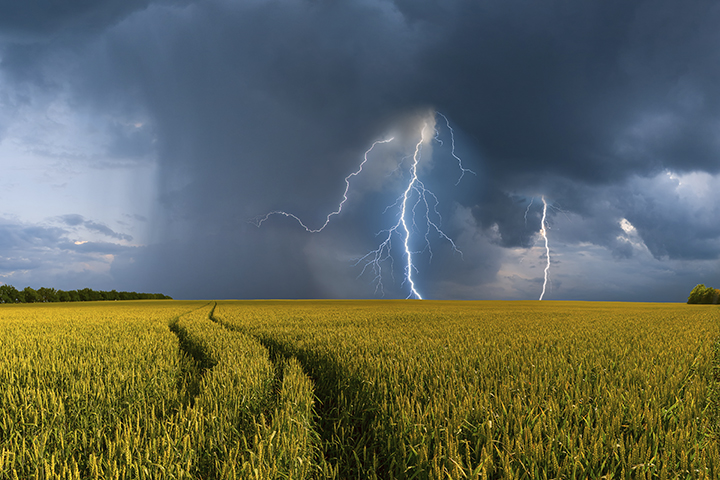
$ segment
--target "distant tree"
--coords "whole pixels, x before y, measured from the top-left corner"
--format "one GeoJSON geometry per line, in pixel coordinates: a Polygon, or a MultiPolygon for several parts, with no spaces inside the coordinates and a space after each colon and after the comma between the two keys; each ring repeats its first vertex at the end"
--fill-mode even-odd
{"type": "Polygon", "coordinates": [[[688,298],[687,304],[717,304],[720,298],[720,290],[711,287],[707,287],[703,284],[698,284],[691,292],[688,298]]]}
{"type": "Polygon", "coordinates": [[[39,297],[39,301],[44,302],[58,302],[58,292],[53,288],[42,287],[37,290],[37,293],[39,297]]]}
{"type": "Polygon", "coordinates": [[[718,302],[718,297],[720,292],[716,289],[711,287],[708,287],[705,292],[702,303],[707,304],[717,304],[718,302]]]}
{"type": "Polygon", "coordinates": [[[687,304],[696,304],[701,303],[701,301],[705,292],[706,288],[704,284],[697,284],[692,290],[688,298],[687,304]]]}
{"type": "Polygon", "coordinates": [[[16,303],[18,300],[18,292],[13,286],[9,285],[0,285],[0,302],[5,303],[16,303]]]}
{"type": "Polygon", "coordinates": [[[12,300],[12,303],[19,303],[22,301],[20,292],[14,287],[12,285],[8,285],[8,292],[12,300]]]}
{"type": "Polygon", "coordinates": [[[25,287],[21,293],[21,297],[25,303],[35,303],[39,301],[40,297],[37,292],[37,291],[32,288],[28,286],[29,287],[25,287]]]}
{"type": "Polygon", "coordinates": [[[19,291],[11,285],[0,285],[0,304],[7,303],[13,303],[56,302],[96,301],[111,300],[127,300],[150,299],[173,299],[163,294],[155,293],[119,292],[115,290],[107,291],[96,291],[89,288],[65,291],[52,288],[42,287],[36,290],[28,286],[21,291],[19,291]]]}
{"type": "Polygon", "coordinates": [[[89,288],[83,288],[82,290],[78,290],[78,294],[81,302],[91,302],[94,300],[101,300],[99,293],[89,288]]]}

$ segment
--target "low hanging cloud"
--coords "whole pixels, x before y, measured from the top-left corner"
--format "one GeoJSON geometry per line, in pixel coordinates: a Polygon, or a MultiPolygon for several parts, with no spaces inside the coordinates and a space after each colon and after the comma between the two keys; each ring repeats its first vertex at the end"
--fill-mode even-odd
{"type": "Polygon", "coordinates": [[[86,220],[82,215],[76,214],[68,214],[60,217],[61,222],[68,226],[75,227],[82,227],[92,232],[96,232],[108,237],[120,240],[128,241],[128,242],[133,240],[132,236],[126,234],[115,232],[106,225],[89,220],[86,220]]]}
{"type": "MultiPolygon", "coordinates": [[[[30,286],[37,288],[44,286],[66,289],[83,288],[92,284],[110,287],[117,283],[110,273],[112,265],[116,258],[130,256],[138,248],[107,242],[76,241],[72,239],[73,233],[70,229],[54,226],[20,223],[0,219],[0,283],[8,283],[19,287],[30,286]]],[[[69,215],[67,221],[71,225],[79,219],[69,215]]]]}

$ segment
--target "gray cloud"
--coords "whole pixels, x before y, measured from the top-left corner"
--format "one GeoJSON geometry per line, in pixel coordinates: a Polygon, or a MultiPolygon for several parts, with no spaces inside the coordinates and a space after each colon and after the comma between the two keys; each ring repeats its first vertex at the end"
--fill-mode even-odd
{"type": "Polygon", "coordinates": [[[58,248],[79,253],[85,253],[106,255],[127,254],[134,251],[137,247],[130,247],[113,243],[105,242],[84,242],[82,243],[68,242],[57,244],[58,248]]]}
{"type": "Polygon", "coordinates": [[[68,214],[61,217],[61,221],[67,225],[72,226],[78,226],[84,224],[85,220],[83,216],[78,214],[68,214]]]}
{"type": "MultiPolygon", "coordinates": [[[[121,282],[110,275],[111,266],[116,257],[129,257],[136,251],[136,247],[131,247],[105,242],[75,242],[69,239],[70,231],[57,227],[12,222],[0,220],[0,283],[9,283],[17,287],[32,286],[36,288],[43,286],[51,286],[55,288],[72,289],[93,285],[97,288],[111,289],[121,285],[126,290],[133,286],[132,282],[121,282]]],[[[71,224],[74,216],[68,216],[71,224]]]]}
{"type": "Polygon", "coordinates": [[[45,227],[33,225],[22,225],[9,223],[0,223],[0,247],[3,251],[12,250],[19,248],[41,248],[50,245],[56,244],[67,233],[63,229],[52,227],[45,227]]]}
{"type": "Polygon", "coordinates": [[[5,0],[0,5],[0,10],[3,14],[0,20],[0,27],[4,32],[3,36],[19,41],[30,43],[47,40],[49,36],[60,36],[64,34],[77,35],[81,33],[92,32],[97,33],[121,20],[132,12],[146,8],[152,0],[106,0],[101,2],[85,0],[73,0],[62,2],[56,2],[49,0],[42,0],[30,2],[17,2],[5,0]]]}
{"type": "Polygon", "coordinates": [[[87,221],[82,225],[89,230],[98,232],[104,235],[109,237],[114,238],[121,240],[132,241],[132,236],[126,234],[118,233],[114,231],[108,227],[104,225],[89,221],[87,221]]]}
{"type": "Polygon", "coordinates": [[[90,231],[99,233],[108,237],[114,238],[119,240],[132,241],[133,237],[126,234],[116,232],[107,226],[90,220],[86,220],[82,215],[76,214],[68,214],[60,217],[60,219],[65,225],[76,227],[81,226],[90,231]]]}
{"type": "MultiPolygon", "coordinates": [[[[574,223],[561,222],[558,210],[551,213],[559,246],[595,258],[610,256],[620,269],[621,262],[641,262],[652,272],[651,261],[712,261],[720,252],[720,232],[710,220],[716,212],[700,198],[682,199],[663,174],[720,173],[720,108],[719,7],[711,1],[605,2],[590,4],[503,2],[352,1],[343,3],[300,1],[236,2],[212,1],[191,3],[149,2],[74,4],[60,11],[7,10],[16,34],[24,38],[3,43],[1,69],[12,82],[30,81],[44,92],[65,88],[80,108],[129,119],[144,118],[141,128],[130,122],[106,121],[110,157],[157,158],[159,168],[156,216],[149,221],[159,232],[157,246],[119,253],[112,275],[152,279],[146,290],[163,290],[175,296],[236,297],[372,296],[372,286],[357,278],[350,259],[376,246],[375,232],[388,227],[381,211],[397,197],[392,182],[380,176],[349,202],[347,211],[321,239],[312,238],[291,222],[275,221],[259,230],[246,222],[256,215],[282,208],[319,222],[337,206],[347,176],[373,141],[394,134],[411,147],[416,118],[434,107],[448,116],[457,130],[457,151],[477,174],[454,187],[452,160],[438,144],[426,178],[443,202],[447,230],[464,245],[464,261],[442,246],[420,275],[426,287],[444,298],[474,298],[492,295],[515,296],[506,288],[535,288],[515,271],[498,287],[516,250],[531,250],[539,228],[539,195],[564,210],[574,223]],[[620,223],[624,218],[636,229],[631,243],[620,223]],[[641,257],[634,241],[644,244],[655,259],[641,257]],[[84,42],[70,32],[74,25],[84,25],[84,42]],[[56,47],[43,40],[49,35],[67,39],[56,47]],[[602,250],[581,250],[586,243],[602,250]]],[[[63,217],[66,226],[84,228],[121,241],[132,238],[78,215],[63,217]]],[[[574,299],[584,296],[567,278],[561,283],[574,299]]],[[[387,294],[401,297],[405,287],[398,282],[387,294]]],[[[610,299],[618,297],[618,286],[605,287],[610,299]]],[[[590,260],[563,258],[565,264],[590,260]]]]}

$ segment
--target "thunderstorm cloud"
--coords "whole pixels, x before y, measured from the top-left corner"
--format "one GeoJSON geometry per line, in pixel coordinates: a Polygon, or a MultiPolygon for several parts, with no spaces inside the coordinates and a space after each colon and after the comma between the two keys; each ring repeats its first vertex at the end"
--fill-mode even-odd
{"type": "MultiPolygon", "coordinates": [[[[536,299],[541,291],[545,252],[539,236],[542,195],[550,202],[548,233],[553,260],[547,299],[683,301],[697,282],[720,287],[720,227],[718,223],[720,168],[720,4],[707,0],[574,2],[377,0],[127,1],[3,2],[0,6],[0,176],[0,281],[22,287],[56,283],[55,287],[158,291],[180,298],[375,297],[377,282],[355,262],[378,244],[378,233],[394,224],[393,212],[384,209],[397,201],[419,123],[432,110],[444,113],[454,128],[457,154],[476,175],[466,175],[456,186],[458,167],[450,155],[447,133],[427,146],[420,173],[439,200],[443,229],[458,245],[460,256],[441,238],[432,238],[432,254],[420,252],[415,277],[427,298],[470,299],[536,299]],[[252,219],[275,210],[291,211],[309,223],[321,224],[342,198],[345,177],[355,170],[372,142],[394,136],[399,140],[372,155],[368,170],[354,180],[345,209],[322,233],[310,234],[289,218],[274,217],[257,228],[252,219]]],[[[395,277],[383,281],[386,297],[407,297],[397,250],[395,277]]]]}

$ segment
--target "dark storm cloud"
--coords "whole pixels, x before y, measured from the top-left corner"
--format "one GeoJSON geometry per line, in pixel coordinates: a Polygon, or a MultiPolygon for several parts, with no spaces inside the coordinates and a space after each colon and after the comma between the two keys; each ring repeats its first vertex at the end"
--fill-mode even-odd
{"type": "Polygon", "coordinates": [[[127,159],[140,158],[144,157],[153,151],[153,144],[155,140],[155,136],[151,129],[140,125],[125,125],[115,122],[109,126],[108,133],[112,139],[107,151],[108,155],[112,157],[127,159]]]}
{"type": "Polygon", "coordinates": [[[716,220],[718,216],[718,195],[714,194],[700,197],[699,201],[691,202],[677,194],[680,181],[664,176],[650,185],[644,185],[639,181],[631,188],[617,195],[617,208],[625,213],[626,217],[638,231],[650,251],[657,258],[700,260],[716,259],[720,257],[720,226],[716,220]]]}
{"type": "Polygon", "coordinates": [[[147,7],[151,0],[105,0],[100,2],[92,0],[69,0],[65,1],[43,0],[24,1],[2,0],[0,4],[0,30],[6,35],[10,34],[29,42],[44,38],[50,35],[69,32],[74,34],[85,31],[98,31],[117,22],[135,10],[147,7]]]}
{"type": "MultiPolygon", "coordinates": [[[[342,6],[321,2],[203,2],[180,8],[154,3],[111,31],[107,45],[111,65],[104,80],[121,80],[115,87],[141,91],[156,118],[166,161],[219,164],[266,172],[240,156],[293,168],[293,164],[317,170],[318,178],[337,174],[333,162],[345,148],[356,154],[373,135],[382,135],[392,119],[417,107],[434,106],[445,112],[474,139],[491,173],[510,185],[529,181],[521,172],[559,175],[593,183],[664,168],[717,170],[718,81],[720,77],[717,22],[720,9],[714,2],[600,2],[567,5],[563,2],[534,3],[516,0],[508,2],[350,2],[342,6]]],[[[112,1],[91,8],[121,19],[112,1]]],[[[79,3],[70,10],[90,10],[90,4],[79,3]]],[[[48,18],[60,23],[63,16],[48,11],[48,18]]]]}
{"type": "MultiPolygon", "coordinates": [[[[340,182],[372,139],[380,137],[399,116],[430,105],[444,111],[468,136],[469,151],[481,154],[471,159],[481,172],[479,194],[472,201],[480,224],[487,229],[496,226],[502,246],[528,246],[540,220],[536,214],[526,227],[523,216],[528,196],[552,189],[556,201],[572,212],[594,218],[586,237],[613,250],[618,257],[631,255],[625,244],[617,240],[622,207],[610,216],[581,194],[588,184],[610,185],[636,175],[654,174],[665,169],[718,171],[718,89],[717,7],[709,3],[662,2],[629,7],[625,1],[584,4],[531,4],[527,2],[453,3],[441,8],[428,3],[399,4],[354,2],[348,5],[273,2],[240,7],[216,2],[211,9],[197,5],[173,18],[151,39],[135,33],[145,31],[140,19],[108,44],[145,95],[161,130],[161,157],[168,180],[187,169],[177,188],[167,181],[164,201],[183,218],[206,229],[217,228],[217,223],[277,208],[288,208],[305,217],[327,209],[337,198],[340,182]]],[[[652,223],[668,237],[675,233],[637,208],[627,212],[644,238],[656,233],[645,226],[652,223]]],[[[678,240],[658,247],[647,241],[652,252],[664,248],[680,258],[683,245],[699,254],[709,253],[678,240]]],[[[236,240],[257,249],[247,235],[236,240]]],[[[258,264],[247,272],[263,270],[258,264]]]]}
{"type": "Polygon", "coordinates": [[[241,225],[223,230],[223,235],[195,235],[191,237],[167,241],[161,245],[155,245],[129,250],[116,258],[112,265],[112,274],[122,285],[135,285],[138,290],[146,290],[162,286],[162,290],[180,298],[323,298],[327,295],[318,286],[305,258],[304,249],[307,240],[292,227],[283,230],[283,235],[268,236],[252,225],[241,225]],[[228,231],[233,235],[234,242],[227,240],[228,231]]]}
{"type": "Polygon", "coordinates": [[[539,199],[529,198],[509,194],[500,190],[492,189],[482,195],[486,201],[479,201],[472,212],[479,223],[489,229],[497,230],[499,235],[495,236],[494,241],[499,244],[506,247],[526,247],[530,246],[532,238],[540,227],[536,212],[538,208],[542,208],[539,199]],[[535,209],[530,216],[529,209],[535,204],[535,209]]]}
{"type": "Polygon", "coordinates": [[[442,39],[423,56],[426,74],[419,77],[432,79],[432,96],[451,116],[478,139],[478,145],[492,162],[488,167],[509,183],[523,172],[542,175],[553,174],[590,183],[614,181],[633,173],[646,174],[665,167],[685,171],[700,169],[716,172],[719,166],[717,132],[719,94],[715,86],[720,77],[717,22],[720,17],[720,6],[713,2],[646,2],[630,4],[616,1],[567,4],[563,2],[534,2],[461,3],[454,21],[437,27],[443,32],[442,39]]]}
{"type": "MultiPolygon", "coordinates": [[[[52,0],[38,0],[17,2],[12,0],[0,0],[0,65],[6,75],[17,81],[34,83],[45,89],[57,88],[60,80],[54,76],[67,67],[68,57],[59,59],[49,52],[77,45],[100,33],[106,28],[120,21],[134,11],[147,7],[151,0],[107,0],[103,1],[83,0],[56,1],[52,0]]],[[[25,97],[24,101],[29,101],[31,97],[25,97]]]]}
{"type": "MultiPolygon", "coordinates": [[[[712,177],[699,180],[688,179],[689,184],[685,185],[671,173],[665,173],[647,178],[632,177],[612,185],[585,185],[565,180],[554,182],[547,199],[551,207],[548,212],[548,221],[551,227],[555,218],[572,215],[575,220],[564,227],[563,232],[552,232],[561,236],[564,241],[572,244],[589,243],[605,247],[618,257],[631,257],[633,252],[624,238],[626,234],[621,227],[621,221],[626,220],[636,229],[636,234],[656,259],[691,260],[712,260],[720,257],[720,227],[715,220],[719,213],[720,197],[714,187],[712,177]]],[[[528,217],[539,225],[540,205],[536,197],[533,209],[528,217]]]]}
{"type": "Polygon", "coordinates": [[[133,18],[111,33],[106,45],[115,65],[102,69],[123,82],[120,87],[138,91],[156,119],[159,152],[164,170],[165,203],[186,216],[214,210],[215,197],[204,194],[210,189],[232,196],[242,192],[243,215],[260,213],[272,205],[287,204],[291,198],[303,198],[300,208],[316,210],[320,203],[338,195],[332,191],[374,137],[384,135],[396,113],[415,106],[403,98],[403,79],[412,68],[413,51],[422,39],[404,26],[404,20],[387,5],[373,6],[355,2],[342,7],[322,3],[268,2],[248,4],[215,3],[194,5],[183,10],[156,8],[133,18]],[[253,213],[247,200],[259,200],[253,213]]]}
{"type": "MultiPolygon", "coordinates": [[[[152,220],[162,231],[161,247],[142,249],[143,262],[115,264],[118,274],[150,273],[186,293],[199,283],[207,286],[202,296],[321,296],[330,271],[307,258],[316,246],[294,224],[277,222],[258,231],[246,223],[251,217],[281,208],[318,222],[337,205],[345,178],[374,139],[384,138],[432,107],[444,112],[458,129],[458,149],[479,176],[465,179],[456,193],[451,184],[435,192],[473,211],[466,226],[455,232],[471,239],[475,226],[492,241],[475,243],[497,254],[497,247],[529,247],[539,227],[539,196],[543,194],[583,224],[563,231],[568,242],[589,242],[609,249],[617,259],[633,257],[619,222],[626,217],[656,258],[716,258],[718,230],[694,221],[676,221],[683,208],[654,210],[642,198],[657,198],[657,192],[633,191],[633,178],[672,172],[720,172],[720,49],[720,5],[710,1],[578,2],[531,2],[523,0],[477,2],[381,1],[322,2],[300,1],[229,2],[213,0],[178,6],[164,2],[78,3],[58,12],[8,11],[17,28],[33,35],[66,33],[79,22],[97,26],[95,40],[83,47],[63,47],[74,68],[60,80],[51,78],[45,59],[55,50],[49,44],[5,44],[2,67],[9,76],[68,82],[79,104],[146,115],[152,125],[136,130],[118,122],[114,136],[117,155],[139,156],[152,151],[159,157],[158,194],[164,212],[152,220]],[[525,222],[525,210],[534,196],[534,203],[525,222]]],[[[330,259],[373,248],[373,240],[359,242],[365,227],[380,230],[376,208],[349,210],[347,231],[329,231],[324,253],[330,259]]],[[[106,226],[73,217],[65,220],[118,239],[129,239],[106,226]]],[[[441,253],[433,272],[452,272],[441,253]]],[[[501,268],[490,261],[481,282],[501,268]]],[[[371,206],[392,204],[396,191],[371,206]]],[[[483,258],[479,249],[470,258],[483,258]]]]}

